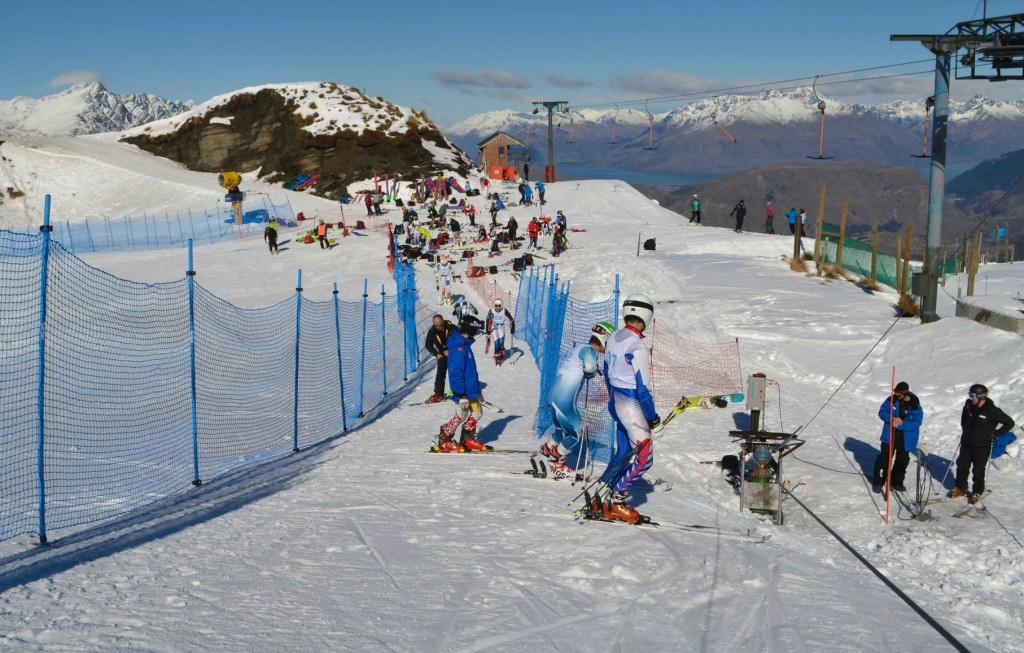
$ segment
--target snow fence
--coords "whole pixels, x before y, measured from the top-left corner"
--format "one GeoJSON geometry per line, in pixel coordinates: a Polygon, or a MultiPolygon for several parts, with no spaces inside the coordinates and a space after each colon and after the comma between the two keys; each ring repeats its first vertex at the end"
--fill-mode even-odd
{"type": "Polygon", "coordinates": [[[79,526],[136,510],[236,469],[257,464],[335,437],[358,425],[415,371],[423,356],[416,333],[427,312],[417,304],[412,267],[401,262],[395,268],[396,294],[372,291],[364,284],[361,298],[342,300],[336,287],[333,300],[317,302],[303,298],[300,273],[295,297],[261,309],[240,308],[214,295],[195,282],[192,271],[180,281],[146,284],[119,278],[89,266],[51,238],[45,229],[36,235],[0,230],[0,336],[5,344],[4,363],[0,368],[0,428],[4,454],[0,466],[0,540],[34,532],[44,540],[49,530],[79,526]]]}
{"type": "MultiPolygon", "coordinates": [[[[575,346],[589,341],[593,325],[601,321],[608,321],[618,328],[620,295],[618,275],[610,297],[594,302],[584,302],[571,296],[569,283],[560,280],[552,265],[538,269],[534,266],[521,276],[515,311],[517,334],[531,349],[541,373],[539,400],[535,426],[539,438],[553,426],[553,414],[546,398],[556,379],[559,362],[571,353],[575,346]]],[[[652,384],[656,407],[664,415],[684,396],[725,395],[741,392],[743,388],[738,341],[719,343],[699,342],[682,338],[656,321],[646,335],[652,358],[652,384]]],[[[615,431],[608,410],[609,397],[604,379],[598,378],[587,383],[577,398],[577,407],[584,418],[591,448],[589,457],[596,462],[608,462],[615,431]]],[[[603,368],[603,354],[598,360],[603,368]]]]}
{"type": "Polygon", "coordinates": [[[257,237],[262,237],[265,226],[271,217],[276,217],[281,226],[293,227],[297,225],[296,217],[288,198],[281,204],[275,204],[267,195],[256,195],[243,201],[243,224],[236,226],[231,204],[219,203],[216,208],[158,213],[144,213],[140,216],[102,217],[87,218],[80,221],[55,221],[51,238],[73,254],[104,251],[126,251],[185,248],[190,240],[197,244],[257,237]]]}

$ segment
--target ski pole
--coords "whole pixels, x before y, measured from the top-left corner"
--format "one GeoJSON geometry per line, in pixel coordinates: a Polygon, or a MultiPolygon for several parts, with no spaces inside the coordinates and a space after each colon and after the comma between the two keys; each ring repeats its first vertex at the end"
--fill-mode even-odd
{"type": "Polygon", "coordinates": [[[952,458],[950,459],[949,464],[940,484],[940,487],[944,488],[945,481],[948,475],[960,449],[961,444],[959,442],[952,458]]]}
{"type": "MultiPolygon", "coordinates": [[[[642,443],[638,442],[628,453],[615,471],[614,475],[609,476],[609,478],[616,477],[622,473],[632,462],[642,443]]],[[[685,406],[688,399],[683,395],[669,414],[662,422],[662,427],[670,422],[678,415],[685,411],[685,406]]],[[[568,502],[570,506],[592,488],[602,481],[599,478],[585,486],[583,491],[568,502]]],[[[603,477],[608,474],[602,474],[603,477]]]]}
{"type": "Polygon", "coordinates": [[[583,448],[588,445],[588,430],[586,418],[586,414],[589,400],[589,378],[586,378],[584,390],[585,392],[585,398],[582,419],[582,440],[578,445],[578,453],[576,462],[574,466],[574,470],[579,470],[579,463],[582,456],[583,448]]]}

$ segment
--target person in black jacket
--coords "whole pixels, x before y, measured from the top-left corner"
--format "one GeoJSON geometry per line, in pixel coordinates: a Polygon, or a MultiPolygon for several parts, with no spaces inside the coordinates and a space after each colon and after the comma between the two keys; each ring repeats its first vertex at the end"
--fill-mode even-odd
{"type": "Polygon", "coordinates": [[[730,213],[730,216],[736,215],[736,226],[734,231],[738,233],[742,231],[742,226],[747,210],[744,200],[742,198],[730,213]]]}
{"type": "Polygon", "coordinates": [[[957,467],[955,486],[948,495],[953,498],[968,496],[969,503],[974,504],[978,503],[985,490],[985,475],[987,463],[991,453],[994,437],[1003,435],[1013,429],[1015,425],[1014,421],[995,405],[989,397],[987,388],[979,383],[969,388],[969,398],[964,406],[961,419],[962,431],[959,456],[956,461],[957,467]],[[971,494],[967,493],[967,481],[973,465],[973,480],[971,494]]]}
{"type": "Polygon", "coordinates": [[[426,350],[437,360],[437,369],[435,379],[433,395],[428,399],[426,403],[436,403],[444,400],[448,350],[446,344],[448,339],[455,331],[455,327],[450,321],[444,320],[443,316],[436,313],[433,317],[433,324],[426,334],[425,345],[426,350]]]}

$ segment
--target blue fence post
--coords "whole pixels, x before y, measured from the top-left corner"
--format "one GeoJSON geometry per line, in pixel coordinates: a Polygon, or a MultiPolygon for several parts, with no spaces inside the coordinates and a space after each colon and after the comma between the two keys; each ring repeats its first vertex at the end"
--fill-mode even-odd
{"type": "Polygon", "coordinates": [[[176,220],[179,230],[179,236],[184,247],[185,241],[185,237],[180,220],[180,213],[176,211],[176,220]]]}
{"type": "Polygon", "coordinates": [[[45,359],[48,264],[51,232],[50,215],[51,197],[48,193],[44,198],[44,209],[43,224],[40,230],[42,235],[40,289],[40,305],[38,339],[39,346],[37,402],[37,483],[38,505],[38,537],[40,545],[46,543],[45,460],[44,438],[45,434],[45,388],[46,372],[45,359]]]}
{"type": "Polygon", "coordinates": [[[361,341],[360,356],[359,410],[358,418],[364,417],[364,404],[365,372],[366,334],[367,301],[368,295],[368,281],[364,279],[362,315],[361,341]]]}
{"type": "Polygon", "coordinates": [[[95,243],[89,225],[88,219],[84,220],[87,236],[91,251],[94,252],[96,251],[95,243]]]}
{"type": "Polygon", "coordinates": [[[407,272],[401,262],[396,263],[396,271],[398,274],[396,278],[397,302],[397,309],[403,332],[402,340],[403,344],[403,383],[408,381],[410,352],[409,331],[409,322],[410,316],[407,304],[407,272]]]}
{"type": "Polygon", "coordinates": [[[197,395],[196,370],[195,321],[194,282],[195,274],[193,259],[193,240],[188,240],[188,269],[186,273],[188,282],[189,304],[189,332],[190,366],[191,422],[193,457],[193,479],[192,484],[197,486],[202,484],[199,471],[198,433],[197,422],[197,395]]]}
{"type": "Polygon", "coordinates": [[[110,225],[109,216],[104,217],[106,232],[108,239],[108,245],[113,251],[114,247],[114,238],[111,226],[110,225]]]}
{"type": "Polygon", "coordinates": [[[337,283],[333,284],[333,295],[336,338],[336,349],[338,368],[339,383],[341,399],[341,404],[343,432],[347,431],[343,369],[340,330],[340,312],[337,283]]]}
{"type": "Polygon", "coordinates": [[[613,327],[618,328],[619,311],[620,301],[620,278],[619,274],[615,274],[615,283],[613,296],[614,298],[614,310],[613,327]]]}
{"type": "Polygon", "coordinates": [[[63,223],[63,225],[67,235],[67,243],[72,253],[75,253],[75,249],[73,237],[73,231],[70,226],[69,221],[65,220],[63,223]]]}
{"type": "Polygon", "coordinates": [[[302,291],[302,272],[300,268],[298,271],[298,278],[296,290],[296,321],[295,346],[294,400],[293,421],[293,452],[299,451],[298,439],[299,419],[299,376],[301,319],[302,291]]]}
{"type": "Polygon", "coordinates": [[[169,219],[169,215],[165,209],[165,223],[167,228],[168,234],[169,239],[168,246],[169,247],[173,245],[173,233],[171,230],[171,225],[169,219]]]}
{"type": "Polygon", "coordinates": [[[386,305],[385,288],[382,283],[381,292],[381,318],[382,322],[381,327],[382,357],[382,368],[383,390],[382,397],[386,397],[388,393],[387,384],[387,349],[386,326],[386,305]]]}
{"type": "Polygon", "coordinates": [[[133,234],[132,227],[132,222],[128,219],[127,215],[123,216],[123,220],[125,224],[126,231],[132,251],[135,251],[135,247],[133,234]]]}

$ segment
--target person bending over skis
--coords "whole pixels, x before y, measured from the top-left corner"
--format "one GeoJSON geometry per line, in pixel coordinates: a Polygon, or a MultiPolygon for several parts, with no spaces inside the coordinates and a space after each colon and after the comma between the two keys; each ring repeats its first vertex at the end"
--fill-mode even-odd
{"type": "Polygon", "coordinates": [[[566,462],[569,455],[580,443],[583,434],[582,430],[583,418],[577,408],[578,395],[588,381],[598,374],[598,353],[604,352],[607,339],[615,330],[609,322],[601,322],[593,326],[589,343],[576,346],[568,357],[561,362],[556,379],[547,398],[552,408],[554,427],[552,432],[543,438],[540,451],[552,461],[550,468],[558,478],[571,476],[573,471],[566,462]]]}

